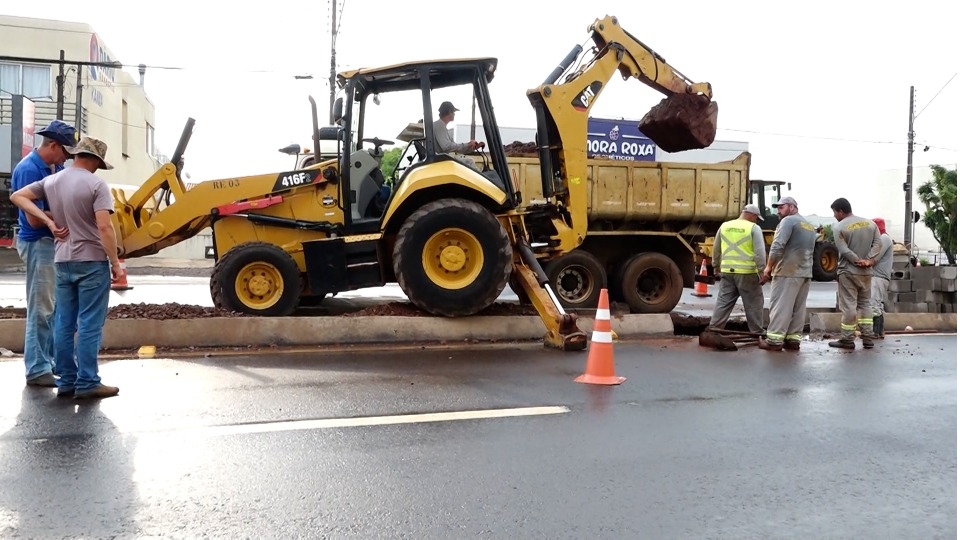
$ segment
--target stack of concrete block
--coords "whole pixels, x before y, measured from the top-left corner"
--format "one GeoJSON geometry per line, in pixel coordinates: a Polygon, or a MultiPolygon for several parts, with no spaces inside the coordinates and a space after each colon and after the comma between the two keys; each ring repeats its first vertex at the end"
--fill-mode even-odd
{"type": "Polygon", "coordinates": [[[891,313],[957,313],[957,266],[927,266],[911,267],[907,255],[895,255],[893,273],[884,310],[891,313]]]}

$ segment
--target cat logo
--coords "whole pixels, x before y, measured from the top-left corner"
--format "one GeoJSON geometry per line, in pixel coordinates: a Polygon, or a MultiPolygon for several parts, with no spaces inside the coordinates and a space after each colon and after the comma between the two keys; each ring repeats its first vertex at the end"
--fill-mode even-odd
{"type": "Polygon", "coordinates": [[[596,97],[600,92],[602,87],[602,83],[598,81],[595,81],[583,89],[572,102],[573,107],[578,111],[583,112],[587,111],[596,97]]]}

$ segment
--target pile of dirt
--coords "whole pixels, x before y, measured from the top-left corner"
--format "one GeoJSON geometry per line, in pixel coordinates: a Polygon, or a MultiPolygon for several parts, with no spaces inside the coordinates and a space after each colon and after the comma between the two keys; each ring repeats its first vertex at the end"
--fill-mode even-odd
{"type": "MultiPolygon", "coordinates": [[[[343,316],[349,317],[372,316],[432,317],[431,314],[408,302],[392,302],[387,304],[372,306],[358,311],[343,314],[343,316]]],[[[534,316],[538,313],[532,306],[513,303],[505,303],[497,302],[477,314],[477,316],[534,316]]]]}
{"type": "Polygon", "coordinates": [[[112,307],[108,311],[107,319],[149,319],[153,320],[186,319],[221,317],[244,317],[244,314],[221,309],[176,303],[152,304],[138,303],[140,304],[124,304],[112,307]]]}
{"type": "Polygon", "coordinates": [[[717,130],[718,105],[704,96],[689,94],[673,94],[652,108],[641,120],[639,126],[640,131],[652,140],[664,151],[673,152],[705,148],[714,142],[717,130]]]}
{"type": "MultiPolygon", "coordinates": [[[[250,317],[251,315],[210,307],[205,307],[175,303],[153,304],[138,303],[140,304],[123,304],[109,308],[107,319],[144,319],[155,320],[192,319],[222,317],[250,317]]],[[[354,317],[379,316],[432,317],[433,315],[408,302],[392,302],[385,304],[372,306],[356,311],[344,313],[339,316],[354,317]]],[[[536,316],[537,312],[532,306],[497,302],[480,312],[476,316],[536,316]]],[[[25,319],[25,308],[0,308],[0,319],[25,319]]]]}
{"type": "Polygon", "coordinates": [[[515,141],[504,146],[504,151],[508,157],[535,157],[537,153],[536,143],[532,142],[525,142],[515,141]]]}
{"type": "Polygon", "coordinates": [[[14,308],[9,306],[0,308],[0,319],[18,319],[26,317],[26,312],[25,308],[14,308]]]}

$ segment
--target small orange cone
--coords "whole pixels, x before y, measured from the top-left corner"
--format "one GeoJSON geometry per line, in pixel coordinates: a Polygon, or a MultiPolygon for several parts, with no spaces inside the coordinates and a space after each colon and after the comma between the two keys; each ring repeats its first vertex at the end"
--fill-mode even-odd
{"type": "Polygon", "coordinates": [[[124,259],[120,259],[121,276],[119,280],[115,282],[111,283],[111,290],[118,291],[124,291],[132,289],[133,287],[128,285],[126,267],[124,259]]]}
{"type": "MultiPolygon", "coordinates": [[[[708,293],[708,287],[706,283],[700,281],[696,281],[694,289],[693,296],[700,297],[708,297],[713,296],[708,293]]],[[[700,276],[707,277],[706,259],[704,258],[701,265],[700,276]]]]}
{"type": "Polygon", "coordinates": [[[601,289],[598,308],[596,312],[594,328],[589,350],[585,373],[575,379],[575,382],[600,385],[620,385],[626,378],[615,375],[613,344],[608,297],[607,289],[601,289]]]}

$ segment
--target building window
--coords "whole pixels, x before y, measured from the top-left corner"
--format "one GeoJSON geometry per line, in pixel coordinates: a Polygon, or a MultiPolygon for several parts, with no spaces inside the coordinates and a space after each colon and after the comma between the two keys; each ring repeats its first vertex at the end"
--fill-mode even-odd
{"type": "Polygon", "coordinates": [[[51,66],[7,63],[0,63],[0,95],[7,96],[15,94],[21,94],[33,100],[52,100],[51,85],[51,66]]]}
{"type": "Polygon", "coordinates": [[[148,123],[146,123],[146,150],[148,155],[152,157],[157,157],[157,152],[155,147],[154,132],[154,127],[148,123]]]}

